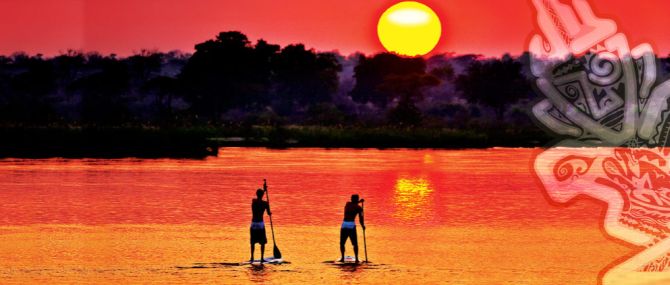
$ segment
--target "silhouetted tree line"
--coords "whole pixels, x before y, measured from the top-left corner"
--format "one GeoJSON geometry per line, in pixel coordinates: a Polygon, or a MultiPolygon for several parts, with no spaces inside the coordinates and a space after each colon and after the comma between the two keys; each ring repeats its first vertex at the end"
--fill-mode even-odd
{"type": "Polygon", "coordinates": [[[22,53],[0,57],[0,122],[5,125],[32,126],[68,125],[83,126],[168,125],[172,126],[209,125],[265,125],[288,124],[323,125],[370,125],[431,126],[461,128],[479,124],[510,122],[519,127],[529,123],[524,107],[534,96],[523,63],[528,56],[488,59],[473,55],[458,56],[447,54],[427,58],[405,58],[386,53],[368,56],[357,54],[346,57],[332,52],[316,52],[299,43],[283,47],[261,40],[253,43],[241,32],[222,32],[215,38],[196,45],[194,53],[142,51],[129,57],[72,51],[50,58],[22,53]]]}

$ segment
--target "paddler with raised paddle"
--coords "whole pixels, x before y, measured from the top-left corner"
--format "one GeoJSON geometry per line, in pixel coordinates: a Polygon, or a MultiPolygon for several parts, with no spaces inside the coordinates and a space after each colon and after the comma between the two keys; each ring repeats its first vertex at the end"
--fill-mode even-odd
{"type": "Polygon", "coordinates": [[[281,263],[282,259],[282,255],[276,243],[272,221],[272,214],[270,210],[270,202],[267,182],[264,178],[263,183],[263,189],[257,189],[256,194],[257,198],[252,200],[251,209],[252,207],[252,220],[250,228],[251,257],[249,261],[250,265],[254,263],[254,256],[255,244],[258,243],[261,245],[261,257],[259,261],[261,265],[266,261],[264,257],[265,246],[267,241],[265,226],[263,219],[265,211],[268,214],[270,221],[274,246],[273,251],[274,256],[268,260],[272,263],[281,263]],[[267,202],[262,199],[265,194],[267,198],[267,202]]]}

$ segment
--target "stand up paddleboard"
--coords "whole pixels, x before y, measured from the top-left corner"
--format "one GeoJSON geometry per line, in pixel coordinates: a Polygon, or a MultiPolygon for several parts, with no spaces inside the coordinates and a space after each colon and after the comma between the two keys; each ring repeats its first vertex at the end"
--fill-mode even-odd
{"type": "Polygon", "coordinates": [[[355,262],[355,257],[353,256],[345,256],[344,260],[342,261],[341,261],[338,259],[337,259],[333,261],[326,261],[323,263],[337,266],[358,266],[364,264],[365,262],[359,260],[359,264],[355,262]]]}
{"type": "MultiPolygon", "coordinates": [[[[243,266],[251,265],[258,268],[261,264],[259,259],[257,259],[252,262],[247,261],[241,262],[225,262],[203,263],[195,263],[191,266],[176,266],[177,269],[202,269],[223,268],[243,266]]],[[[272,257],[263,258],[265,259],[263,265],[273,265],[290,264],[290,262],[285,260],[272,257]]]]}
{"type": "MultiPolygon", "coordinates": [[[[282,258],[266,257],[263,259],[264,261],[263,265],[264,264],[281,264],[286,263],[282,258]]],[[[250,265],[248,264],[255,265],[259,265],[260,263],[260,259],[256,259],[251,262],[250,261],[246,261],[241,263],[243,265],[250,265]]]]}
{"type": "Polygon", "coordinates": [[[344,260],[342,261],[338,261],[340,260],[336,261],[339,263],[343,263],[348,264],[346,263],[351,263],[355,264],[356,263],[355,261],[355,257],[353,256],[345,256],[344,260]]]}

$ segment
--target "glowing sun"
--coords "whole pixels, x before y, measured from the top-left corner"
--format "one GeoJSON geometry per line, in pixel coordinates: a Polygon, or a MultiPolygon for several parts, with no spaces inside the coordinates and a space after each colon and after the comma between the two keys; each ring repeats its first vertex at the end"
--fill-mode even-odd
{"type": "Polygon", "coordinates": [[[439,18],[431,8],[423,4],[412,1],[407,1],[398,3],[387,9],[382,15],[379,20],[377,29],[379,38],[382,44],[389,52],[393,52],[405,56],[419,56],[427,54],[434,49],[441,37],[441,23],[439,18]]]}

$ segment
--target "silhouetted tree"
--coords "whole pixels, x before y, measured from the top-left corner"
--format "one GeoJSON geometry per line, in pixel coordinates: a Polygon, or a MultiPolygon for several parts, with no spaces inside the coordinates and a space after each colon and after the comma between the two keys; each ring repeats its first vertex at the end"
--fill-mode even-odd
{"type": "Polygon", "coordinates": [[[222,32],[213,40],[206,41],[195,46],[196,51],[185,66],[180,76],[183,81],[187,97],[192,104],[193,111],[210,119],[217,119],[225,110],[235,107],[251,108],[255,105],[264,105],[270,82],[269,74],[271,59],[280,48],[260,41],[256,50],[245,35],[239,32],[222,32]]]}
{"type": "Polygon", "coordinates": [[[128,89],[130,85],[130,78],[127,66],[124,62],[118,60],[114,54],[107,57],[103,57],[93,54],[89,56],[89,64],[98,71],[84,77],[74,82],[72,88],[81,94],[80,114],[82,119],[85,121],[103,125],[116,124],[127,122],[131,119],[127,108],[128,94],[128,89]]]}
{"type": "Polygon", "coordinates": [[[371,102],[379,106],[386,106],[387,103],[393,100],[394,94],[390,94],[379,89],[380,85],[384,82],[386,78],[393,75],[400,76],[414,74],[425,75],[426,64],[422,58],[405,58],[394,54],[386,53],[382,53],[369,58],[361,56],[358,64],[355,68],[355,74],[356,84],[351,93],[351,97],[355,101],[363,103],[371,102]]]}
{"type": "Polygon", "coordinates": [[[54,103],[57,99],[52,96],[52,91],[57,87],[57,78],[51,61],[43,59],[41,54],[31,57],[24,54],[15,54],[12,59],[15,70],[13,75],[9,77],[9,89],[6,95],[6,104],[4,110],[7,116],[19,122],[30,123],[46,123],[58,119],[53,107],[54,103]]]}
{"type": "Polygon", "coordinates": [[[157,116],[156,120],[160,123],[167,121],[171,121],[173,118],[173,101],[175,97],[179,96],[179,80],[175,78],[164,76],[159,76],[148,81],[144,86],[143,91],[150,94],[154,95],[154,104],[155,112],[157,116]]]}
{"type": "Polygon", "coordinates": [[[306,50],[303,44],[290,45],[281,50],[273,64],[274,75],[274,80],[279,100],[288,103],[289,106],[296,105],[308,105],[323,102],[327,102],[331,100],[331,96],[337,89],[339,81],[338,73],[343,69],[334,55],[329,53],[316,53],[312,50],[306,50]]]}
{"type": "Polygon", "coordinates": [[[415,126],[420,124],[423,118],[421,111],[416,107],[414,103],[410,100],[404,98],[399,101],[397,105],[388,112],[387,116],[388,122],[394,125],[407,126],[415,126]]]}
{"type": "Polygon", "coordinates": [[[153,77],[160,72],[163,60],[164,54],[158,52],[154,52],[147,50],[143,50],[138,54],[136,54],[126,59],[128,63],[129,67],[129,75],[132,80],[135,81],[135,84],[140,85],[149,80],[153,77]]]}
{"type": "Polygon", "coordinates": [[[389,94],[398,99],[398,105],[391,110],[389,114],[389,121],[394,124],[409,125],[416,125],[420,123],[422,115],[414,103],[423,97],[422,89],[429,86],[437,86],[441,81],[434,76],[426,74],[413,73],[405,75],[388,75],[383,82],[379,85],[378,89],[382,92],[389,94]]]}
{"type": "Polygon", "coordinates": [[[434,76],[427,74],[412,73],[414,74],[398,75],[389,75],[378,85],[377,89],[382,92],[389,94],[393,97],[412,101],[419,100],[423,96],[422,89],[429,86],[435,86],[439,84],[440,80],[434,76]]]}
{"type": "Polygon", "coordinates": [[[438,67],[433,68],[428,72],[432,75],[442,80],[446,80],[450,81],[454,79],[455,75],[455,71],[452,65],[448,62],[438,67]]]}
{"type": "Polygon", "coordinates": [[[460,75],[456,80],[456,88],[463,93],[467,99],[471,102],[485,105],[493,108],[498,121],[502,120],[507,106],[529,95],[529,83],[522,73],[522,64],[507,55],[501,59],[488,60],[484,61],[473,61],[468,68],[465,74],[460,75]]]}
{"type": "Polygon", "coordinates": [[[56,75],[58,78],[58,86],[61,90],[66,87],[70,84],[80,76],[86,63],[86,58],[84,54],[78,51],[73,50],[69,50],[65,53],[57,56],[52,59],[54,66],[56,75]]]}
{"type": "Polygon", "coordinates": [[[307,123],[314,125],[322,125],[326,126],[341,125],[346,123],[350,118],[349,116],[332,103],[316,103],[318,104],[311,105],[308,111],[308,118],[307,123]]]}

